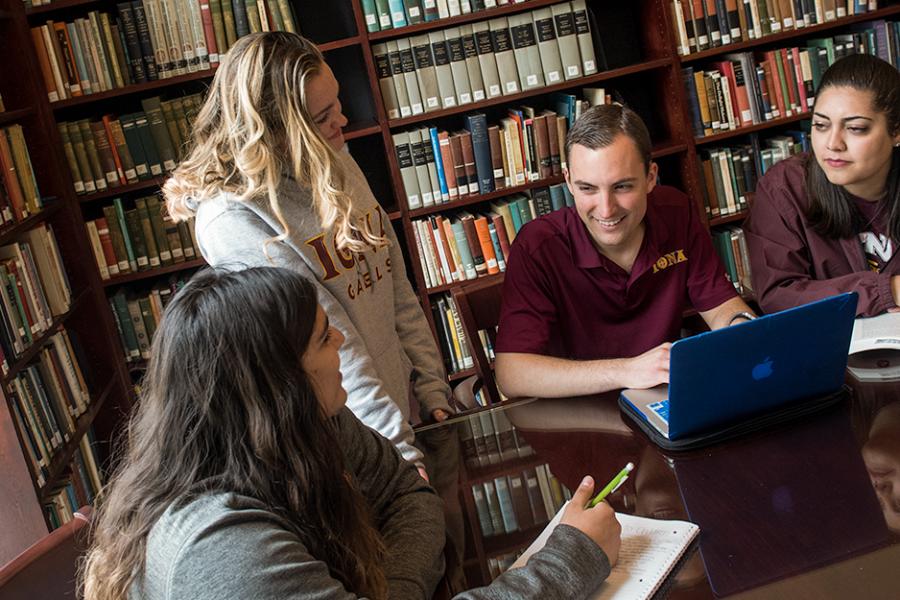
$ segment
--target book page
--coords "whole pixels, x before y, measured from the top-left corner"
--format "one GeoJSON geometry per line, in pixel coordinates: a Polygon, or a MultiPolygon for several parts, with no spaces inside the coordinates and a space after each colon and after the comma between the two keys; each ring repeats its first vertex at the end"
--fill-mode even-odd
{"type": "MultiPolygon", "coordinates": [[[[631,600],[651,597],[665,579],[672,568],[699,532],[699,526],[685,521],[653,519],[618,513],[616,515],[622,527],[622,542],[617,563],[607,580],[600,587],[591,600],[631,600]]],[[[523,567],[530,556],[541,549],[560,520],[567,503],[536,539],[515,562],[511,568],[523,567]]]]}
{"type": "Polygon", "coordinates": [[[851,354],[863,351],[882,348],[891,348],[900,350],[900,313],[886,313],[875,317],[855,319],[849,352],[851,354]]]}

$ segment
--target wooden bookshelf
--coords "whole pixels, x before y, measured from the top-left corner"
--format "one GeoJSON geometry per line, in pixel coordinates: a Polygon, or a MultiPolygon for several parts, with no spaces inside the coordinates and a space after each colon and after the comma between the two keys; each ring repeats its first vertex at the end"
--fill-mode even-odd
{"type": "Polygon", "coordinates": [[[159,277],[165,275],[202,267],[207,264],[204,259],[200,258],[187,261],[180,262],[147,270],[113,276],[103,282],[104,287],[111,287],[159,277]]]}
{"type": "Polygon", "coordinates": [[[22,221],[17,223],[8,223],[0,227],[0,246],[5,245],[16,239],[19,235],[52,216],[62,207],[56,198],[50,197],[48,198],[43,198],[44,205],[41,211],[27,217],[22,221]]]}
{"type": "Polygon", "coordinates": [[[152,193],[158,190],[165,180],[165,177],[161,176],[129,184],[121,185],[114,187],[109,187],[105,190],[96,192],[83,194],[78,196],[80,203],[88,203],[120,196],[137,192],[148,191],[152,193]]]}
{"type": "Polygon", "coordinates": [[[87,6],[104,4],[104,0],[56,0],[51,3],[32,7],[25,9],[25,14],[30,17],[34,15],[43,15],[65,9],[87,6]]]}
{"type": "Polygon", "coordinates": [[[23,108],[25,109],[11,110],[0,112],[0,126],[5,126],[16,122],[33,114],[33,109],[29,108],[23,108]]]}
{"type": "Polygon", "coordinates": [[[737,128],[706,136],[695,138],[695,145],[703,145],[712,144],[744,135],[795,123],[805,120],[811,117],[811,111],[806,111],[801,113],[786,117],[775,119],[757,124],[737,128]]]}

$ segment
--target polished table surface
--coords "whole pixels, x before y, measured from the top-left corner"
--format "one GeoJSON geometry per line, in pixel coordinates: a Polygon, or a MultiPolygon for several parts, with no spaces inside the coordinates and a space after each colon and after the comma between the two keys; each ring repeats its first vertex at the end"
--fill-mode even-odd
{"type": "Polygon", "coordinates": [[[616,393],[567,399],[541,399],[508,407],[508,417],[561,481],[572,490],[587,473],[602,486],[630,460],[637,466],[631,478],[608,500],[617,511],[662,519],[687,519],[701,526],[698,551],[678,574],[669,598],[682,599],[726,597],[779,599],[866,598],[900,599],[900,383],[860,383],[849,377],[850,399],[819,413],[735,440],[688,452],[662,452],[619,411],[616,393]]]}

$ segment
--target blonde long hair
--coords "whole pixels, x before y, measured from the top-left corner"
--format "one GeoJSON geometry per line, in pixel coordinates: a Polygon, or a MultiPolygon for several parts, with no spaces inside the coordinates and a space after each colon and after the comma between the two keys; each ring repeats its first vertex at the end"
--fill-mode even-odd
{"type": "Polygon", "coordinates": [[[194,216],[199,203],[225,192],[232,194],[242,201],[265,197],[284,231],[271,241],[285,240],[290,229],[283,216],[278,193],[281,180],[286,174],[310,189],[313,205],[324,229],[335,229],[337,247],[356,252],[387,246],[387,239],[377,234],[363,216],[355,213],[353,200],[345,190],[348,176],[337,155],[320,133],[307,108],[306,84],[323,69],[324,57],[313,43],[300,35],[284,32],[267,32],[244,36],[231,48],[218,68],[207,98],[194,123],[191,150],[162,188],[168,210],[174,220],[185,220],[194,216]]]}

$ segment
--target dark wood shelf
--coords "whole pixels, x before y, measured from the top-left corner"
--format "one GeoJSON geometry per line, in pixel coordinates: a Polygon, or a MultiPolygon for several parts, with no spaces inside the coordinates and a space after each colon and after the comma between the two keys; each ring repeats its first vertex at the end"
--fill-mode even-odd
{"type": "Polygon", "coordinates": [[[152,269],[115,276],[103,281],[103,287],[109,287],[157,277],[168,274],[175,273],[193,268],[201,267],[207,264],[204,259],[200,258],[152,269]]]}
{"type": "Polygon", "coordinates": [[[164,182],[167,175],[158,177],[129,184],[122,185],[115,187],[109,187],[105,190],[93,193],[78,195],[80,203],[86,203],[109,198],[113,198],[122,195],[144,190],[159,189],[164,182]]]}
{"type": "Polygon", "coordinates": [[[29,116],[34,112],[32,108],[23,108],[25,109],[11,110],[0,112],[0,126],[4,126],[10,123],[13,123],[29,116]]]}
{"type": "MultiPolygon", "coordinates": [[[[449,291],[451,289],[474,280],[467,280],[463,281],[453,282],[449,284],[444,284],[427,289],[426,293],[430,296],[449,291]]],[[[505,274],[501,272],[493,274],[480,276],[480,277],[475,278],[484,280],[501,277],[505,274]]]]}
{"type": "Polygon", "coordinates": [[[900,13],[900,4],[857,15],[850,16],[823,23],[769,35],[759,38],[709,49],[679,57],[680,63],[690,63],[732,52],[742,51],[756,47],[807,36],[814,36],[818,33],[856,23],[880,19],[900,13]]]}
{"type": "Polygon", "coordinates": [[[362,39],[359,35],[351,37],[318,44],[319,50],[323,53],[355,45],[359,45],[362,43],[362,39]]]}
{"type": "Polygon", "coordinates": [[[793,123],[807,119],[811,117],[811,111],[807,111],[787,117],[766,121],[761,123],[725,131],[707,136],[695,138],[695,145],[705,145],[715,143],[724,140],[772,128],[793,123]]]}
{"type": "Polygon", "coordinates": [[[66,473],[66,469],[71,462],[76,451],[79,447],[82,439],[87,433],[97,415],[116,384],[115,376],[111,378],[99,396],[92,400],[88,408],[78,419],[75,424],[76,428],[70,439],[59,449],[55,452],[47,469],[46,483],[40,488],[38,494],[42,503],[46,501],[59,482],[60,477],[66,473]]]}
{"type": "Polygon", "coordinates": [[[349,124],[344,128],[343,133],[345,141],[351,140],[381,133],[381,127],[376,121],[370,121],[366,122],[349,124]]]}
{"type": "Polygon", "coordinates": [[[22,353],[15,358],[15,362],[11,363],[8,371],[0,380],[5,390],[11,382],[30,362],[34,358],[50,337],[55,334],[68,318],[88,296],[90,290],[85,290],[73,299],[69,310],[53,319],[51,326],[36,336],[30,345],[24,349],[22,353]]]}
{"type": "Polygon", "coordinates": [[[37,6],[25,9],[25,14],[28,16],[43,14],[59,10],[75,7],[97,4],[101,4],[103,0],[58,0],[45,5],[37,6]]]}
{"type": "Polygon", "coordinates": [[[367,37],[370,41],[374,41],[409,36],[437,29],[441,29],[458,25],[536,9],[545,6],[558,4],[561,0],[530,0],[526,2],[512,3],[494,8],[476,11],[458,16],[435,20],[418,24],[376,32],[368,33],[367,37]]]}
{"type": "Polygon", "coordinates": [[[388,212],[388,216],[389,220],[393,221],[397,221],[402,219],[402,211],[398,210],[388,212]]]}
{"type": "Polygon", "coordinates": [[[598,73],[588,76],[514,94],[506,95],[436,111],[424,113],[404,118],[391,120],[387,123],[391,129],[437,119],[456,114],[480,111],[487,107],[502,104],[513,104],[519,100],[592,84],[599,82],[666,67],[673,64],[674,58],[661,58],[598,73]]]}
{"type": "Polygon", "coordinates": [[[709,221],[709,226],[712,227],[722,225],[739,221],[741,221],[747,217],[747,211],[739,211],[738,213],[717,217],[711,218],[709,221]]]}
{"type": "MultiPolygon", "coordinates": [[[[497,463],[479,467],[466,467],[466,483],[471,484],[489,480],[506,475],[514,471],[519,471],[541,465],[546,464],[546,459],[536,454],[533,454],[525,457],[518,457],[497,463]]],[[[486,408],[497,408],[495,406],[486,408]]]]}
{"type": "Polygon", "coordinates": [[[476,368],[468,368],[462,370],[451,373],[448,376],[449,381],[460,381],[477,374],[476,368]]]}
{"type": "Polygon", "coordinates": [[[558,175],[530,182],[517,186],[508,187],[485,194],[468,195],[453,201],[419,209],[409,211],[409,217],[414,218],[460,208],[474,204],[484,202],[503,197],[527,190],[549,186],[564,182],[564,176],[558,175]]]}
{"type": "Polygon", "coordinates": [[[42,210],[17,223],[8,223],[0,228],[0,245],[5,245],[13,240],[22,233],[29,230],[37,224],[46,220],[61,209],[62,204],[54,197],[47,197],[42,199],[44,203],[42,210]]]}

